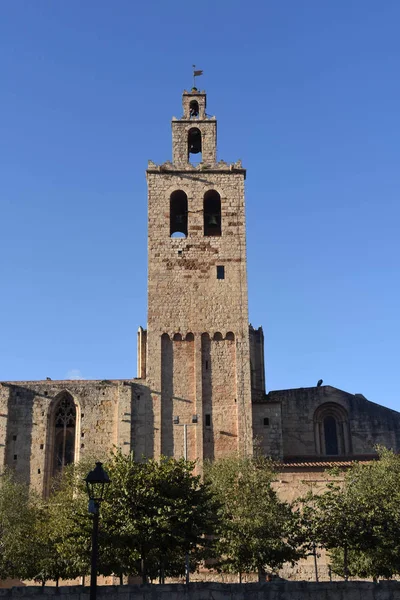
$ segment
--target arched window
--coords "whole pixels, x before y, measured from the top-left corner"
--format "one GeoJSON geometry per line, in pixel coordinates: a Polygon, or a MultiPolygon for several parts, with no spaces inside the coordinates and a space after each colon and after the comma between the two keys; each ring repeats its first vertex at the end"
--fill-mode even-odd
{"type": "Polygon", "coordinates": [[[315,440],[317,454],[322,455],[346,455],[351,453],[351,440],[350,436],[347,412],[341,405],[331,402],[322,405],[315,411],[314,418],[315,440]]]}
{"type": "Polygon", "coordinates": [[[210,190],[205,193],[204,198],[203,212],[204,214],[204,236],[221,236],[221,199],[219,193],[214,190],[210,190]]]}
{"type": "Polygon", "coordinates": [[[199,105],[197,101],[198,100],[191,100],[190,104],[189,105],[189,114],[190,118],[198,117],[199,113],[199,105]]]}
{"type": "Polygon", "coordinates": [[[236,340],[235,339],[234,333],[230,331],[228,332],[227,332],[225,340],[226,339],[232,341],[236,340]]]}
{"type": "MultiPolygon", "coordinates": [[[[202,154],[202,140],[201,131],[197,128],[191,128],[188,132],[188,158],[190,161],[190,154],[202,154]]],[[[201,157],[199,157],[199,158],[201,162],[201,157]]]]}
{"type": "Polygon", "coordinates": [[[65,392],[59,400],[56,406],[54,414],[54,442],[53,465],[53,476],[63,470],[65,466],[74,462],[75,454],[76,413],[75,403],[71,395],[65,392]]]}
{"type": "Polygon", "coordinates": [[[170,197],[170,237],[186,237],[188,232],[188,202],[186,193],[181,190],[177,190],[172,193],[170,197]]]}
{"type": "Polygon", "coordinates": [[[325,450],[327,455],[338,455],[339,453],[337,431],[336,419],[332,416],[326,416],[323,422],[324,430],[325,446],[325,450]]]}
{"type": "Polygon", "coordinates": [[[213,338],[216,341],[222,341],[223,339],[223,337],[221,333],[219,332],[215,332],[213,338]]]}

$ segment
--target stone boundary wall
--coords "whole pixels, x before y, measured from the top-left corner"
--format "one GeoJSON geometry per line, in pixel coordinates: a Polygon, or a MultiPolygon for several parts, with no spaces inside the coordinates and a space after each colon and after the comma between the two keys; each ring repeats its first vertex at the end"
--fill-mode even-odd
{"type": "MultiPolygon", "coordinates": [[[[99,586],[97,590],[97,600],[103,600],[262,600],[400,600],[400,581],[384,581],[376,584],[368,582],[299,582],[279,581],[270,583],[236,584],[202,583],[182,584],[152,585],[99,586]]],[[[89,600],[89,588],[80,586],[58,587],[16,587],[9,589],[0,589],[0,600],[16,599],[20,598],[55,597],[59,600],[89,600]]]]}

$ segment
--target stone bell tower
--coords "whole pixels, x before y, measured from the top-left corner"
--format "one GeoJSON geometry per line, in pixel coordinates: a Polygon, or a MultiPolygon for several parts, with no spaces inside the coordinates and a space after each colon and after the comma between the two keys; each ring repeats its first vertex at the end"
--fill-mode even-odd
{"type": "Polygon", "coordinates": [[[139,330],[139,375],[146,379],[152,398],[152,422],[154,430],[154,455],[187,456],[190,460],[222,457],[237,451],[244,453],[252,453],[252,426],[245,223],[244,189],[245,171],[239,161],[231,164],[216,159],[217,120],[206,113],[206,94],[195,89],[183,93],[183,115],[180,119],[172,118],[172,161],[158,166],[149,160],[147,172],[148,194],[148,331],[139,330]]]}

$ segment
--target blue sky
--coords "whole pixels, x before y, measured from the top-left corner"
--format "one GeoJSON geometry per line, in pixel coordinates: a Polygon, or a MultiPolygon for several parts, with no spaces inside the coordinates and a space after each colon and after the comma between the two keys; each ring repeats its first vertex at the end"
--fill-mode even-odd
{"type": "Polygon", "coordinates": [[[0,247],[0,380],[23,380],[80,376],[91,379],[136,377],[136,330],[146,323],[146,161],[163,162],[171,157],[170,118],[181,115],[181,92],[190,86],[192,62],[205,71],[198,83],[208,92],[208,113],[218,116],[218,157],[230,161],[241,158],[247,170],[247,224],[250,321],[263,326],[266,340],[266,374],[268,390],[315,385],[318,380],[400,410],[398,389],[400,321],[399,160],[400,119],[399,115],[400,7],[398,0],[343,0],[231,1],[173,2],[10,0],[1,3],[0,34],[1,102],[0,182],[1,224],[0,247]]]}

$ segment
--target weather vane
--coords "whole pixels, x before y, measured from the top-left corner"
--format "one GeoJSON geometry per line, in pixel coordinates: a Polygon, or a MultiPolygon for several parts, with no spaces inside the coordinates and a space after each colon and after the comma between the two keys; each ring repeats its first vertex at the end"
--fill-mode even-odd
{"type": "Polygon", "coordinates": [[[196,70],[196,65],[192,65],[193,69],[193,88],[196,88],[196,77],[197,77],[203,74],[203,70],[196,70]]]}

